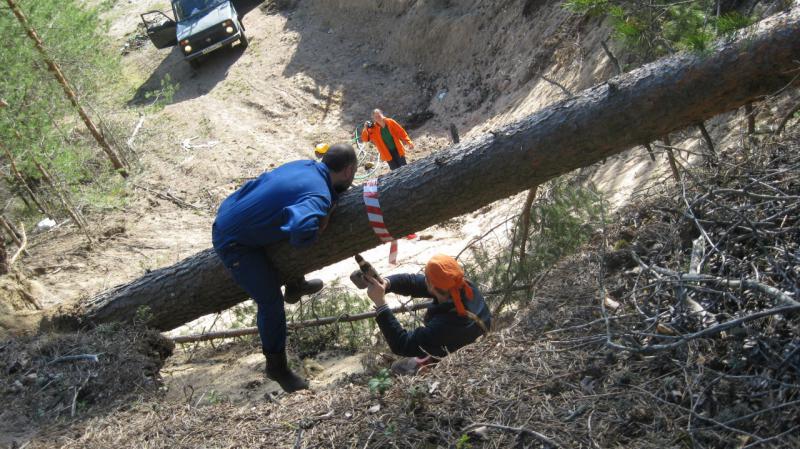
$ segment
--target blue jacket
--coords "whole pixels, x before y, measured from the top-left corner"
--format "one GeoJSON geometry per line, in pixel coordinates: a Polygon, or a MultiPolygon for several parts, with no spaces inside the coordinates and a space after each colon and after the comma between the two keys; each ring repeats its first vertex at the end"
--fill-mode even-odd
{"type": "Polygon", "coordinates": [[[232,243],[253,247],[262,247],[279,241],[288,239],[291,245],[298,247],[308,246],[317,240],[320,219],[327,215],[337,196],[331,184],[330,173],[326,165],[313,161],[295,161],[283,165],[246,183],[230,196],[220,205],[213,228],[212,237],[214,247],[220,249],[232,243]]]}

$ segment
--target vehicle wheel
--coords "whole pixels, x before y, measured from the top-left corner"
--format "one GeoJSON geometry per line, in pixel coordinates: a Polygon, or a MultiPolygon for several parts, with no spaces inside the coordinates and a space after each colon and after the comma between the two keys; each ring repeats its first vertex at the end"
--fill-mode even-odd
{"type": "Polygon", "coordinates": [[[199,69],[200,65],[200,61],[199,57],[188,61],[191,68],[196,70],[199,69]]]}
{"type": "Polygon", "coordinates": [[[241,28],[240,35],[240,45],[243,50],[247,48],[249,44],[248,40],[245,34],[244,29],[241,24],[241,21],[240,24],[240,30],[241,28]]]}

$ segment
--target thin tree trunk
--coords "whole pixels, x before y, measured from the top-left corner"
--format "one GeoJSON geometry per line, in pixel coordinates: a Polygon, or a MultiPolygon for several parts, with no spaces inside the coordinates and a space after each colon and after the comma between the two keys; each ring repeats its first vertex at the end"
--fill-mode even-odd
{"type": "MultiPolygon", "coordinates": [[[[604,51],[611,61],[617,75],[621,75],[623,72],[622,68],[618,60],[607,45],[606,42],[601,40],[601,45],[604,51]]],[[[643,145],[647,151],[650,158],[655,163],[656,158],[652,148],[650,144],[648,143],[643,145]]]]}
{"type": "Polygon", "coordinates": [[[618,60],[607,45],[606,42],[601,40],[601,45],[604,51],[611,61],[616,71],[617,75],[621,75],[623,72],[622,68],[618,60]]]}
{"type": "MultiPolygon", "coordinates": [[[[339,323],[359,321],[375,317],[378,314],[374,311],[370,311],[352,315],[331,316],[311,320],[307,320],[287,323],[287,328],[295,330],[299,329],[339,323]]],[[[182,336],[171,338],[176,343],[184,343],[204,341],[221,338],[230,338],[249,335],[255,335],[259,333],[257,327],[244,328],[182,336]]],[[[390,309],[394,314],[401,313],[406,313],[423,309],[429,307],[431,303],[418,303],[408,307],[402,306],[390,309]]]]}
{"type": "Polygon", "coordinates": [[[13,224],[4,217],[5,216],[0,215],[0,227],[6,230],[7,234],[10,236],[17,246],[19,248],[23,248],[24,255],[31,255],[24,249],[23,238],[23,233],[16,229],[13,224]]]}
{"type": "Polygon", "coordinates": [[[800,104],[795,105],[783,118],[775,132],[775,135],[780,135],[784,129],[787,124],[798,111],[800,111],[800,104]]]}
{"type": "Polygon", "coordinates": [[[88,229],[88,224],[85,220],[82,215],[72,203],[64,194],[61,188],[57,185],[52,177],[45,167],[41,165],[36,159],[32,160],[46,181],[54,191],[57,196],[68,213],[85,235],[90,244],[92,243],[92,239],[88,229]]]}
{"type": "Polygon", "coordinates": [[[0,142],[0,148],[2,148],[9,162],[15,177],[31,198],[32,200],[43,214],[48,217],[52,217],[52,213],[44,206],[44,202],[41,201],[33,191],[17,167],[13,155],[7,147],[0,142]]]}
{"type": "Polygon", "coordinates": [[[644,144],[645,149],[646,149],[651,160],[655,162],[656,160],[656,158],[653,150],[651,145],[649,143],[645,143],[647,144],[644,144]]]}
{"type": "Polygon", "coordinates": [[[0,276],[7,274],[9,270],[8,258],[5,245],[5,239],[0,237],[0,276]]]}
{"type": "Polygon", "coordinates": [[[745,104],[744,108],[747,121],[747,132],[748,136],[754,135],[755,131],[755,115],[753,106],[752,102],[745,104]]]}
{"type": "MultiPolygon", "coordinates": [[[[796,79],[797,62],[800,58],[800,7],[775,16],[755,25],[752,31],[737,41],[723,43],[708,55],[679,54],[642,67],[616,78],[613,87],[606,82],[541,110],[510,125],[433,154],[379,178],[381,204],[388,229],[394,235],[405,235],[469,212],[580,167],[591,165],[609,156],[703,121],[779,90],[796,79]]],[[[78,319],[96,323],[131,319],[139,307],[148,307],[153,315],[149,325],[161,329],[172,329],[195,318],[229,308],[248,297],[232,280],[210,248],[170,267],[155,270],[134,281],[105,292],[84,303],[78,319]]],[[[365,213],[361,186],[343,195],[326,231],[312,248],[297,249],[284,242],[267,248],[274,265],[288,279],[316,270],[378,245],[365,213]]]]}
{"type": "Polygon", "coordinates": [[[124,177],[128,176],[126,168],[108,142],[98,129],[78,100],[76,95],[57,63],[48,55],[43,43],[37,33],[14,0],[6,0],[11,10],[25,30],[27,34],[33,41],[36,48],[39,52],[50,70],[58,82],[62,87],[67,97],[76,109],[81,118],[97,142],[109,158],[115,170],[124,177]]]}
{"type": "Polygon", "coordinates": [[[460,143],[460,136],[457,128],[455,124],[451,123],[449,128],[452,141],[453,144],[457,144],[460,143]]]}
{"type": "Polygon", "coordinates": [[[520,265],[524,264],[526,257],[526,249],[530,224],[531,209],[538,190],[538,186],[535,186],[529,190],[521,213],[521,231],[520,254],[520,265]]]}
{"type": "Polygon", "coordinates": [[[667,154],[669,163],[673,176],[679,185],[681,181],[681,176],[678,168],[678,164],[673,151],[672,147],[671,140],[668,135],[661,138],[665,145],[664,149],[667,154]]]}
{"type": "Polygon", "coordinates": [[[717,161],[717,157],[714,146],[713,141],[703,122],[698,123],[698,127],[705,141],[707,148],[709,152],[709,161],[714,165],[717,161]]]}
{"type": "Polygon", "coordinates": [[[11,257],[8,261],[8,266],[12,267],[20,255],[23,253],[27,254],[26,248],[27,242],[27,236],[24,229],[24,223],[20,223],[21,241],[17,250],[11,257]]]}

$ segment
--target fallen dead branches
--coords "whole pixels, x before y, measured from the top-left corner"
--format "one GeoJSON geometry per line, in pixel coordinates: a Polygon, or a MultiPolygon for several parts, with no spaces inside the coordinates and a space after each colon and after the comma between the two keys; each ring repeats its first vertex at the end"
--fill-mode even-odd
{"type": "Polygon", "coordinates": [[[464,433],[467,433],[472,430],[482,427],[494,428],[515,433],[529,435],[541,442],[555,448],[560,448],[560,446],[551,439],[541,433],[522,427],[514,427],[490,423],[475,423],[464,429],[464,433]]]}
{"type": "Polygon", "coordinates": [[[758,312],[736,319],[721,323],[690,334],[676,336],[677,341],[666,344],[651,344],[637,348],[613,343],[609,337],[608,341],[608,345],[615,349],[635,352],[648,353],[674,349],[684,345],[694,339],[711,337],[729,329],[740,326],[745,323],[773,315],[784,314],[800,311],[800,304],[792,306],[787,306],[779,307],[758,312]]]}
{"type": "Polygon", "coordinates": [[[204,208],[190,203],[182,199],[175,196],[171,193],[157,190],[151,188],[137,183],[133,183],[134,187],[141,189],[156,196],[157,197],[171,202],[183,208],[187,208],[195,210],[201,210],[204,208]]]}
{"type": "Polygon", "coordinates": [[[68,362],[83,361],[88,361],[98,363],[100,359],[97,357],[101,354],[80,354],[76,355],[71,355],[61,356],[54,359],[47,364],[52,364],[68,362]]]}
{"type": "Polygon", "coordinates": [[[743,287],[759,291],[773,298],[780,303],[787,306],[800,306],[800,303],[794,299],[788,294],[778,289],[751,279],[728,279],[707,275],[692,273],[682,273],[653,265],[649,266],[642,261],[635,252],[631,252],[632,257],[644,268],[660,275],[668,276],[674,278],[670,281],[680,283],[684,282],[713,283],[721,286],[734,287],[743,287]]]}

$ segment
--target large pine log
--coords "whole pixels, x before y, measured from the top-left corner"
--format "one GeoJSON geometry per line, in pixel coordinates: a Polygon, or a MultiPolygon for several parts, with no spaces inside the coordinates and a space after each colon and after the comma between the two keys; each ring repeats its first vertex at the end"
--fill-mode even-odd
{"type": "MultiPolygon", "coordinates": [[[[453,146],[380,178],[381,203],[389,230],[396,236],[405,235],[512,195],[580,167],[588,166],[625,149],[646,143],[778,91],[800,75],[800,7],[767,19],[728,42],[719,44],[711,54],[684,54],[664,59],[618,77],[544,109],[495,132],[453,146]]],[[[102,293],[83,305],[82,319],[95,323],[132,320],[138,307],[148,306],[153,315],[149,324],[163,330],[172,329],[202,315],[223,310],[247,298],[233,282],[210,249],[165,268],[154,271],[137,280],[102,293]]],[[[285,274],[298,275],[319,269],[379,244],[367,221],[360,186],[343,196],[327,231],[313,248],[301,251],[281,243],[270,249],[275,265],[285,274]]]]}

